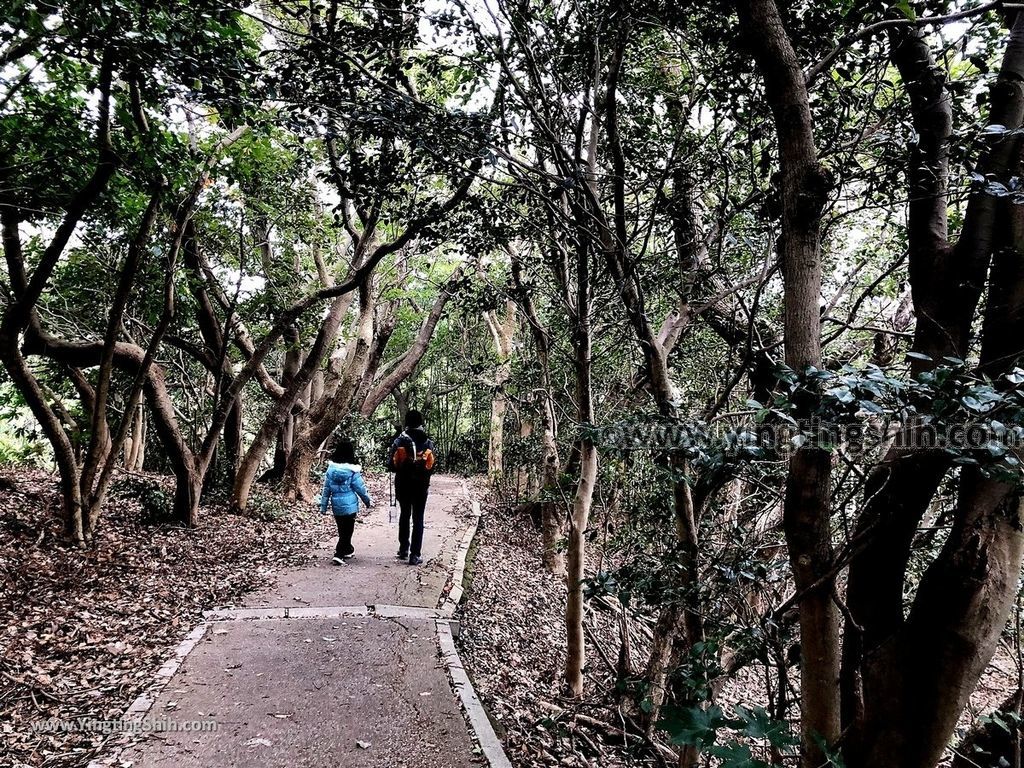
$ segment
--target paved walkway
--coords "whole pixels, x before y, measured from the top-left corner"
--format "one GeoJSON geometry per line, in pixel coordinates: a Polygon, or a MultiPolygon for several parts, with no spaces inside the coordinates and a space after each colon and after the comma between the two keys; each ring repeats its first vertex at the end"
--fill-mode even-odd
{"type": "Polygon", "coordinates": [[[356,558],[344,566],[329,565],[335,539],[325,540],[311,565],[281,572],[270,588],[249,598],[239,609],[222,612],[156,700],[148,716],[149,720],[217,721],[216,732],[156,733],[123,754],[120,759],[139,768],[350,766],[392,768],[465,768],[482,764],[439,656],[433,615],[451,574],[452,562],[471,515],[464,486],[458,479],[439,476],[432,483],[423,551],[426,564],[416,569],[396,560],[397,520],[390,522],[387,505],[377,506],[355,529],[356,558]]]}

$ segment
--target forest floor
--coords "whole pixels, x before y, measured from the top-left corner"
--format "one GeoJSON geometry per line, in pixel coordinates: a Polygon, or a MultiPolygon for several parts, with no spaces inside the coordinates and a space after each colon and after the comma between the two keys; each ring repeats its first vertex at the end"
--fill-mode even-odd
{"type": "MultiPolygon", "coordinates": [[[[597,768],[674,764],[672,757],[635,732],[635,712],[615,688],[621,630],[616,606],[606,599],[586,600],[585,631],[587,645],[586,694],[582,700],[567,699],[562,678],[565,663],[564,580],[546,573],[541,558],[541,535],[528,514],[509,512],[506,505],[496,505],[487,501],[467,571],[467,593],[458,615],[460,625],[459,652],[515,768],[532,768],[554,765],[597,768]]],[[[978,719],[988,715],[1017,688],[1016,649],[1004,638],[960,719],[954,745],[978,719]]],[[[716,702],[723,707],[763,704],[768,698],[762,671],[756,666],[744,668],[719,691],[716,702]]],[[[652,620],[633,615],[627,623],[631,656],[629,668],[634,676],[643,668],[650,647],[652,620]]],[[[587,569],[591,574],[601,569],[599,547],[592,546],[587,569]]],[[[942,764],[947,766],[952,755],[949,751],[942,764]]]]}
{"type": "MultiPolygon", "coordinates": [[[[459,652],[512,762],[518,768],[553,765],[608,768],[662,764],[642,738],[625,737],[614,686],[619,647],[618,616],[610,602],[588,600],[585,621],[588,662],[585,672],[587,696],[579,701],[566,698],[562,675],[565,661],[564,580],[545,572],[541,558],[541,537],[528,514],[508,513],[485,509],[467,572],[468,589],[458,616],[460,621],[459,652]]],[[[636,622],[630,628],[636,659],[642,659],[649,642],[650,628],[636,622]]]]}
{"type": "Polygon", "coordinates": [[[210,607],[232,601],[264,584],[276,568],[308,561],[311,545],[322,537],[322,522],[308,504],[265,507],[266,519],[239,518],[218,507],[203,507],[200,528],[189,530],[172,525],[146,525],[139,501],[113,496],[98,526],[93,547],[78,550],[62,534],[56,478],[45,472],[19,469],[17,473],[0,473],[0,681],[0,766],[82,766],[102,750],[111,735],[94,732],[42,732],[37,726],[50,720],[71,721],[84,717],[105,720],[119,717],[126,707],[151,684],[154,671],[210,607]]]}

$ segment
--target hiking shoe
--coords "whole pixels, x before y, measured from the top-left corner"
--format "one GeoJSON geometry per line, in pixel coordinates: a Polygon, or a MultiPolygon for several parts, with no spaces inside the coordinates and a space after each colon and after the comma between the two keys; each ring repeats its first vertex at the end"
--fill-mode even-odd
{"type": "Polygon", "coordinates": [[[408,558],[408,552],[403,550],[399,550],[396,555],[397,559],[402,560],[404,560],[408,558]]]}
{"type": "Polygon", "coordinates": [[[332,563],[335,565],[343,565],[345,564],[345,560],[341,557],[336,555],[332,559],[332,563]]]}
{"type": "Polygon", "coordinates": [[[422,565],[423,561],[422,557],[418,556],[411,556],[408,561],[409,565],[415,566],[422,565]]]}

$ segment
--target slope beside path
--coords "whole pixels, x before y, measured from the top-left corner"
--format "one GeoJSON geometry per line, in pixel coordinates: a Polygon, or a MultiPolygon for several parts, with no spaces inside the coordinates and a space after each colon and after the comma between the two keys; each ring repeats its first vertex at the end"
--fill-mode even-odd
{"type": "Polygon", "coordinates": [[[342,567],[329,564],[335,540],[325,540],[309,566],[281,571],[272,586],[249,597],[243,605],[213,612],[206,630],[156,699],[146,717],[153,727],[208,728],[215,722],[216,730],[156,731],[120,755],[118,764],[142,768],[256,766],[368,766],[422,768],[462,768],[483,763],[439,657],[435,620],[464,533],[472,520],[466,486],[456,478],[437,476],[432,484],[423,549],[425,564],[416,568],[397,560],[397,515],[380,503],[355,528],[356,558],[342,567]]]}

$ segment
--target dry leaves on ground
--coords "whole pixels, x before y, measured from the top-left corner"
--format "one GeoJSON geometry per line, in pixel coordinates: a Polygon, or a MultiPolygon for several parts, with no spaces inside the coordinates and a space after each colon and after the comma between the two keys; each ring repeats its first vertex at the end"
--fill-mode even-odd
{"type": "Polygon", "coordinates": [[[154,673],[208,608],[236,601],[241,595],[264,584],[275,568],[305,562],[312,545],[324,537],[324,522],[309,504],[269,505],[281,517],[263,520],[228,514],[222,507],[203,507],[198,529],[141,524],[142,512],[134,500],[111,498],[90,548],[82,550],[71,545],[62,535],[56,479],[47,473],[21,471],[0,481],[0,612],[5,618],[0,635],[0,766],[84,766],[112,736],[91,732],[33,732],[32,724],[48,720],[115,719],[152,682],[154,673]]]}
{"type": "MultiPolygon", "coordinates": [[[[459,652],[513,764],[519,768],[556,765],[600,768],[674,764],[671,755],[636,733],[615,692],[613,665],[617,662],[619,635],[614,616],[602,600],[587,600],[586,633],[587,637],[586,698],[580,702],[565,698],[562,677],[565,662],[564,581],[545,572],[541,559],[542,541],[528,515],[510,512],[505,504],[500,511],[491,510],[483,517],[469,566],[467,595],[460,609],[459,652]]],[[[989,713],[1015,689],[1016,677],[1011,647],[1002,643],[961,718],[955,743],[980,716],[989,713]]],[[[768,701],[763,671],[758,664],[743,668],[724,682],[716,700],[722,706],[759,704],[768,701]]],[[[645,662],[651,627],[634,615],[630,623],[634,671],[645,662]]],[[[591,561],[588,571],[593,573],[598,563],[591,561]]]]}
{"type": "Polygon", "coordinates": [[[459,652],[513,764],[523,767],[555,765],[610,768],[656,764],[641,739],[631,737],[624,742],[610,665],[616,662],[619,644],[615,615],[591,600],[586,620],[588,637],[587,698],[578,702],[563,697],[562,675],[565,661],[564,580],[546,573],[541,562],[541,540],[528,515],[485,514],[471,554],[469,591],[460,613],[459,652]]]}

